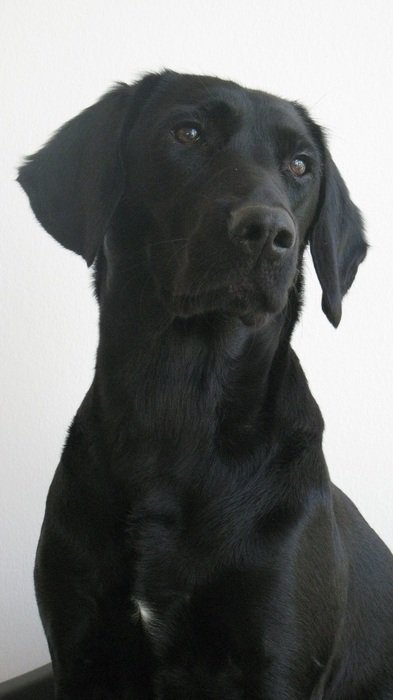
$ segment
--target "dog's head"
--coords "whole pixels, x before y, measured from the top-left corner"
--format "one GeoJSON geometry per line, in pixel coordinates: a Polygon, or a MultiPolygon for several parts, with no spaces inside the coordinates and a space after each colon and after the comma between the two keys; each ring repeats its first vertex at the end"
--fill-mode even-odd
{"type": "MultiPolygon", "coordinates": [[[[363,234],[361,218],[328,151],[321,129],[313,122],[303,107],[263,92],[245,89],[233,83],[213,78],[165,72],[159,75],[149,75],[133,86],[119,84],[101,100],[64,125],[44,147],[20,168],[18,180],[26,191],[38,220],[54,238],[92,263],[105,240],[107,252],[116,244],[116,220],[121,209],[121,228],[142,247],[148,271],[154,279],[159,296],[175,316],[189,316],[217,310],[244,317],[277,313],[286,306],[289,291],[294,284],[303,250],[308,241],[323,292],[323,310],[336,327],[340,321],[342,297],[350,287],[367,248],[363,234]]],[[[132,254],[133,240],[129,240],[122,254],[132,254]]]]}

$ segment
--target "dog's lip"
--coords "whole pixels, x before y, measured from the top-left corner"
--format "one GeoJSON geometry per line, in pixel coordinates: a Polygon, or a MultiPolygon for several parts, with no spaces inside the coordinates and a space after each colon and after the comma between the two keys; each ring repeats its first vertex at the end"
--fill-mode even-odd
{"type": "Polygon", "coordinates": [[[247,279],[242,281],[234,282],[230,282],[195,291],[191,290],[171,291],[164,287],[160,288],[165,298],[176,300],[188,300],[190,301],[219,294],[229,294],[232,296],[244,296],[253,292],[255,285],[251,284],[247,279]]]}
{"type": "Polygon", "coordinates": [[[241,282],[233,283],[229,284],[227,288],[229,292],[234,294],[235,295],[243,295],[248,292],[248,293],[252,291],[252,287],[248,281],[239,281],[241,282]]]}

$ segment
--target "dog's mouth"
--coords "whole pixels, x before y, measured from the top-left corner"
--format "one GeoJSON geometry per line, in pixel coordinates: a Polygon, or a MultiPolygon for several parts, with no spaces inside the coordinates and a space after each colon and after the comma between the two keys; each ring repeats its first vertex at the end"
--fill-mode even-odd
{"type": "Polygon", "coordinates": [[[224,249],[222,255],[216,258],[208,276],[206,269],[205,255],[191,255],[187,248],[182,261],[178,263],[174,270],[166,269],[166,276],[162,275],[162,270],[154,275],[160,295],[167,309],[173,316],[186,318],[197,315],[202,315],[212,312],[220,312],[234,316],[251,319],[264,318],[281,312],[287,304],[289,291],[296,277],[297,257],[294,253],[283,260],[269,260],[260,255],[254,260],[249,256],[243,256],[239,253],[236,258],[224,249]]]}
{"type": "Polygon", "coordinates": [[[215,311],[219,311],[245,319],[249,322],[254,322],[255,319],[280,312],[287,303],[288,289],[279,290],[247,280],[242,280],[202,289],[195,289],[195,291],[174,293],[162,288],[162,297],[166,305],[175,316],[186,318],[196,315],[200,315],[215,311]]]}

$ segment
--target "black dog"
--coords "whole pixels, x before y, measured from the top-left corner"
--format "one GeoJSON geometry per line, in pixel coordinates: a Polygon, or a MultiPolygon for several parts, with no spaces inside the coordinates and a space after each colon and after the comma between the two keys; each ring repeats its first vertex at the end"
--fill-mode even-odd
{"type": "Polygon", "coordinates": [[[163,72],[132,85],[121,84],[68,123],[20,169],[19,179],[40,222],[57,240],[95,265],[96,294],[100,305],[100,336],[94,380],[74,420],[49,493],[36,564],[36,591],[53,661],[58,700],[208,700],[388,700],[393,698],[393,558],[347,497],[331,484],[322,451],[323,421],[290,342],[302,298],[301,258],[308,241],[323,292],[322,308],[334,327],[340,322],[342,300],[366,254],[361,218],[328,151],[321,130],[300,105],[214,78],[163,72]]]}

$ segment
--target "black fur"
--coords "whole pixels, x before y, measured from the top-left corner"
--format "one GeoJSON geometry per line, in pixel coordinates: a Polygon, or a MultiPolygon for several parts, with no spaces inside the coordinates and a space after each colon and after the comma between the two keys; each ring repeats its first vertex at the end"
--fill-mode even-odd
{"type": "Polygon", "coordinates": [[[148,76],[132,87],[122,83],[66,125],[20,169],[19,180],[39,221],[57,240],[94,263],[97,298],[100,306],[100,336],[94,381],[74,419],[49,493],[35,571],[37,598],[54,665],[58,700],[301,700],[388,700],[393,698],[393,558],[345,495],[331,484],[322,451],[323,420],[289,340],[301,307],[303,250],[309,241],[323,293],[323,310],[335,327],[340,322],[342,301],[367,250],[361,219],[329,154],[322,132],[302,106],[219,79],[166,72],[148,76]],[[299,160],[308,168],[299,174],[299,160]]]}

